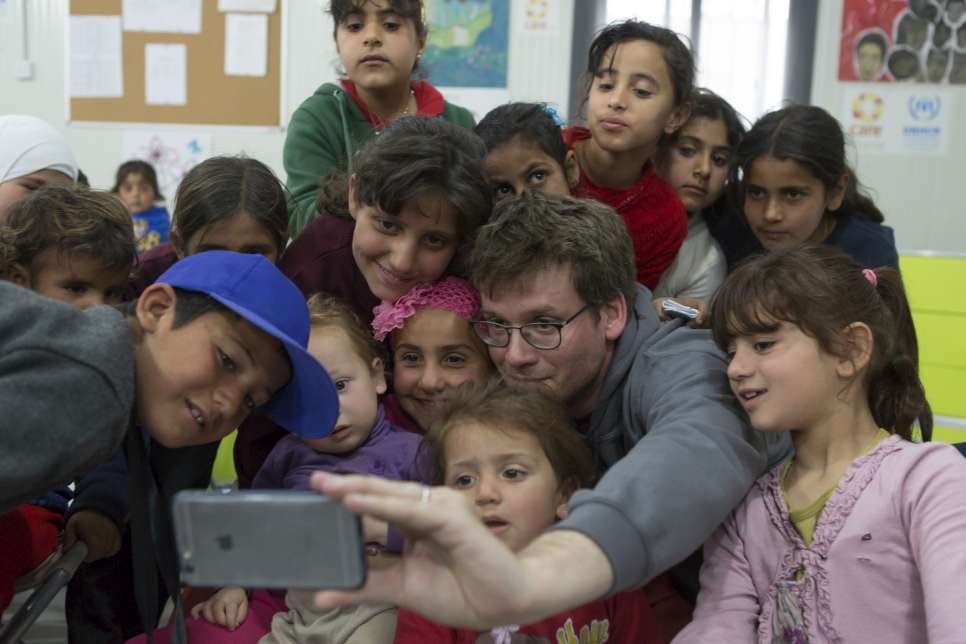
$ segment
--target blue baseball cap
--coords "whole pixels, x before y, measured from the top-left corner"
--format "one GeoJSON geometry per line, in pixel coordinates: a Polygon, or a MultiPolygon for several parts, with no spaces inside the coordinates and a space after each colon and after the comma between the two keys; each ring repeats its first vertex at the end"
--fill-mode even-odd
{"type": "Polygon", "coordinates": [[[304,438],[322,438],[330,433],[338,417],[339,403],[336,388],[322,365],[306,350],[310,329],[308,308],[300,290],[271,263],[261,255],[212,250],[185,257],[174,264],[155,281],[178,288],[205,293],[252,324],[280,341],[288,354],[292,370],[290,381],[275,394],[269,402],[261,407],[261,411],[283,428],[304,438]]]}

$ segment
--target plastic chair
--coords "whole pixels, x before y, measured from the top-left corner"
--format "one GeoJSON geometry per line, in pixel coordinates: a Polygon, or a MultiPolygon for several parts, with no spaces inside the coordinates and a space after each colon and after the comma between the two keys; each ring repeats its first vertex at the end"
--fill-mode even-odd
{"type": "Polygon", "coordinates": [[[0,644],[17,644],[26,632],[40,616],[60,590],[65,587],[87,555],[88,549],[85,543],[78,541],[65,552],[57,551],[36,569],[24,577],[18,579],[15,588],[18,593],[36,586],[36,589],[10,620],[0,631],[0,644]]]}

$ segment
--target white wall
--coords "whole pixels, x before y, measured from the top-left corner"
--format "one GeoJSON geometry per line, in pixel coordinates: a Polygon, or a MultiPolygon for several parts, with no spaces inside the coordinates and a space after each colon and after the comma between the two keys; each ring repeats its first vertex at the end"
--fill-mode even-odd
{"type": "MultiPolygon", "coordinates": [[[[949,252],[966,252],[966,211],[963,191],[966,186],[966,116],[966,86],[948,85],[942,87],[952,93],[955,104],[949,135],[948,155],[944,156],[905,156],[878,153],[852,154],[859,178],[872,192],[889,225],[895,228],[899,250],[931,250],[949,252]]],[[[823,107],[838,117],[842,109],[844,89],[853,83],[839,82],[837,75],[843,0],[821,0],[819,10],[812,89],[812,102],[823,107]]],[[[921,85],[926,88],[939,86],[921,85]]]]}
{"type": "MultiPolygon", "coordinates": [[[[0,113],[25,113],[41,117],[64,131],[81,166],[95,187],[109,188],[120,162],[123,130],[130,125],[93,126],[66,122],[65,63],[65,40],[68,0],[7,0],[0,8],[7,6],[6,14],[0,12],[0,113]],[[22,47],[20,11],[25,4],[27,9],[29,55],[34,64],[34,80],[17,81],[14,72],[22,47]]],[[[518,9],[523,0],[510,0],[512,6],[508,79],[510,100],[543,100],[558,104],[565,115],[568,105],[570,46],[573,23],[573,0],[559,0],[560,17],[556,34],[534,35],[523,32],[518,9]]],[[[321,0],[283,0],[285,12],[283,30],[284,123],[305,98],[324,82],[334,80],[337,57],[332,36],[331,18],[323,12],[328,3],[321,0]]],[[[268,164],[283,178],[282,155],[285,128],[242,128],[222,126],[218,127],[184,127],[193,132],[211,132],[214,154],[234,154],[243,152],[268,164]]]]}

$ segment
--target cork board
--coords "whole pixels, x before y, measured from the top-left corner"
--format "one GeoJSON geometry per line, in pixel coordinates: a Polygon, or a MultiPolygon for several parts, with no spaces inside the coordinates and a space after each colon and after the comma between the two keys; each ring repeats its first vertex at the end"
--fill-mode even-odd
{"type": "MultiPolygon", "coordinates": [[[[281,117],[280,99],[281,85],[281,18],[278,9],[268,17],[268,39],[267,74],[262,77],[224,75],[225,27],[225,14],[217,10],[217,0],[202,0],[202,21],[200,34],[134,32],[122,31],[123,96],[116,98],[70,98],[70,121],[78,121],[265,126],[279,126],[281,117]],[[184,43],[187,51],[187,105],[146,105],[145,100],[145,45],[149,43],[184,43]]],[[[122,15],[122,0],[70,0],[70,15],[122,15]]]]}

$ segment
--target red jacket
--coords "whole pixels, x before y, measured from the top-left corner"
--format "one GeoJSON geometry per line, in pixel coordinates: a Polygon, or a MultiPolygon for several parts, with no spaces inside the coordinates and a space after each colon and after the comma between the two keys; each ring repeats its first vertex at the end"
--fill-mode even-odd
{"type": "MultiPolygon", "coordinates": [[[[643,168],[641,177],[635,185],[626,189],[611,189],[594,184],[583,169],[575,193],[576,197],[593,199],[614,208],[624,221],[633,242],[637,272],[637,280],[652,291],[656,288],[661,276],[674,260],[687,234],[687,214],[674,189],[655,174],[653,162],[648,161],[643,168]]],[[[565,143],[572,148],[579,141],[590,138],[590,131],[580,127],[572,127],[564,130],[565,143]]]]}

